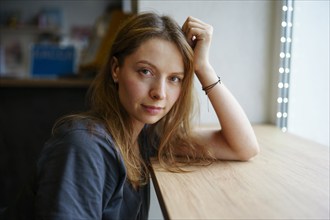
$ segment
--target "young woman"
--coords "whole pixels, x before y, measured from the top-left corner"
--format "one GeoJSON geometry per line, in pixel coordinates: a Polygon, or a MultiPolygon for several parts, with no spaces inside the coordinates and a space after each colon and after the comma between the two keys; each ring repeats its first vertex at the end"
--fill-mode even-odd
{"type": "Polygon", "coordinates": [[[150,157],[157,157],[161,164],[170,170],[177,170],[183,157],[188,161],[221,159],[225,160],[248,160],[257,154],[259,149],[253,130],[243,110],[229,91],[220,80],[209,62],[209,52],[212,36],[212,26],[190,16],[181,28],[171,18],[150,13],[144,13],[131,18],[119,31],[111,49],[108,61],[103,70],[97,76],[91,87],[90,94],[91,108],[89,112],[62,118],[54,127],[53,136],[46,144],[37,165],[36,176],[30,187],[30,194],[25,198],[34,198],[20,201],[29,201],[30,206],[25,203],[25,208],[33,211],[34,218],[41,219],[147,219],[149,206],[149,185],[148,162],[150,157]],[[190,125],[193,107],[193,84],[194,74],[198,77],[218,117],[222,130],[194,131],[190,125]]]}

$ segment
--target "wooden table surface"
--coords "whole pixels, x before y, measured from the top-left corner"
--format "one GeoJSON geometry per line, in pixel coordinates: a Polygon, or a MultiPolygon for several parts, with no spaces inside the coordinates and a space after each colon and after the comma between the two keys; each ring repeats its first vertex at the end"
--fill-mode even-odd
{"type": "Polygon", "coordinates": [[[162,170],[157,162],[153,162],[152,178],[160,205],[165,219],[329,219],[329,148],[301,138],[288,133],[284,133],[274,126],[260,125],[254,127],[262,152],[255,158],[248,162],[220,161],[205,167],[187,167],[193,172],[181,173],[173,173],[162,170]]]}

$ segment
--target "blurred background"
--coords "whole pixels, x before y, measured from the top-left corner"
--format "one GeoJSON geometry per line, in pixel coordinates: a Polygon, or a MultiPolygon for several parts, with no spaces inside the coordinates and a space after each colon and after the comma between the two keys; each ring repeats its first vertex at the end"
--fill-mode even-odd
{"type": "MultiPolygon", "coordinates": [[[[28,178],[34,163],[44,143],[50,135],[51,127],[56,119],[65,114],[86,110],[85,94],[91,81],[103,64],[115,33],[119,24],[133,14],[144,11],[150,11],[173,16],[181,26],[188,16],[194,16],[214,26],[214,34],[210,57],[212,64],[224,83],[232,92],[244,108],[252,124],[273,124],[283,130],[309,139],[329,147],[329,1],[284,1],[278,0],[248,1],[156,0],[82,0],[63,1],[3,0],[0,3],[0,187],[0,207],[4,207],[13,199],[15,194],[28,178]]],[[[196,120],[196,124],[206,126],[217,124],[217,119],[202,90],[200,83],[195,81],[200,108],[200,115],[196,120]]],[[[153,191],[150,218],[155,220],[162,217],[153,191]]]]}

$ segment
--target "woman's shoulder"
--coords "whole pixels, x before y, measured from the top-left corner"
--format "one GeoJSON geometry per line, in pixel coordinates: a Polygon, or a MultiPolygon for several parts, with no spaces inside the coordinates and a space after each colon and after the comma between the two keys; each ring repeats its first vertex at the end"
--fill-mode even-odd
{"type": "Polygon", "coordinates": [[[105,125],[99,120],[90,117],[76,116],[70,116],[59,119],[55,124],[52,132],[53,136],[63,135],[67,134],[71,132],[79,132],[84,133],[97,134],[105,136],[109,135],[107,131],[106,130],[105,125]]]}
{"type": "Polygon", "coordinates": [[[51,138],[49,139],[45,145],[45,149],[52,149],[65,148],[62,150],[78,150],[82,153],[101,152],[106,152],[110,153],[114,156],[118,157],[117,149],[113,140],[111,136],[107,131],[106,127],[101,121],[86,117],[71,117],[69,118],[65,118],[55,124],[54,127],[51,138]]]}

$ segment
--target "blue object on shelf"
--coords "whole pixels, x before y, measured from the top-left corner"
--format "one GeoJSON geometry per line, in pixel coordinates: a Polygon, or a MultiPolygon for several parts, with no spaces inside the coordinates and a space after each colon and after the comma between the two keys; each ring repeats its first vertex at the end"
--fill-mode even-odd
{"type": "Polygon", "coordinates": [[[31,73],[32,77],[58,77],[60,76],[74,74],[75,56],[75,48],[72,46],[65,46],[65,47],[54,45],[38,44],[34,44],[31,50],[32,54],[31,55],[31,73]]]}

